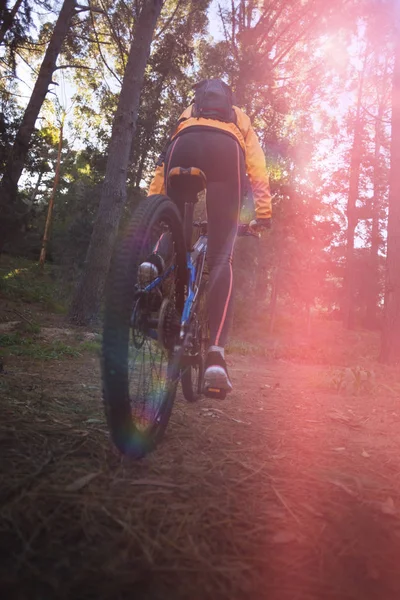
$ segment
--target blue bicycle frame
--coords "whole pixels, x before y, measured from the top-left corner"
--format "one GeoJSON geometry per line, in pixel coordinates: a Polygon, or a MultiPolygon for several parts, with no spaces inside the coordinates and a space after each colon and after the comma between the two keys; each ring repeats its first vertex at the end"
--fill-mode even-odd
{"type": "Polygon", "coordinates": [[[190,320],[192,310],[197,298],[198,294],[206,256],[207,246],[207,235],[202,234],[198,239],[194,246],[192,251],[187,251],[187,268],[189,276],[188,279],[188,294],[185,302],[181,320],[181,327],[180,338],[183,339],[186,331],[186,326],[190,320]]]}
{"type": "MultiPolygon", "coordinates": [[[[180,340],[183,342],[195,303],[197,299],[205,262],[207,247],[207,242],[208,236],[205,234],[201,234],[191,250],[187,250],[186,257],[186,262],[188,277],[187,285],[188,291],[182,314],[180,328],[180,340]]],[[[156,278],[139,292],[145,294],[150,292],[162,284],[162,283],[171,273],[177,266],[172,264],[164,273],[156,278]]],[[[151,329],[147,332],[151,338],[158,339],[157,330],[151,329]]]]}
{"type": "MultiPolygon", "coordinates": [[[[186,241],[186,263],[188,276],[187,285],[188,290],[182,314],[180,326],[180,341],[183,343],[198,295],[202,278],[206,256],[208,241],[208,237],[207,233],[201,232],[201,226],[206,227],[206,223],[195,224],[200,227],[200,234],[197,240],[193,246],[191,244],[191,237],[193,225],[193,205],[185,205],[184,229],[186,241]]],[[[155,279],[140,292],[146,293],[150,292],[162,283],[177,266],[172,264],[164,273],[155,279]]],[[[256,234],[250,230],[249,226],[245,224],[238,225],[238,236],[247,236],[259,238],[259,234],[256,234]]],[[[151,329],[148,334],[154,339],[158,339],[157,330],[151,329]]]]}

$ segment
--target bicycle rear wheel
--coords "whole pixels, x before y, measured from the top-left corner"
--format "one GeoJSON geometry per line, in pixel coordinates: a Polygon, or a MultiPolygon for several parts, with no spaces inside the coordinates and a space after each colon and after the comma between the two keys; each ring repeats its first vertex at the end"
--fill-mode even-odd
{"type": "Polygon", "coordinates": [[[188,402],[195,402],[202,394],[205,359],[209,343],[209,327],[207,307],[207,282],[204,278],[200,287],[196,310],[191,329],[192,340],[190,352],[182,358],[183,366],[181,377],[181,382],[183,394],[185,398],[188,402]]]}
{"type": "Polygon", "coordinates": [[[117,248],[111,265],[107,288],[103,337],[102,362],[103,397],[107,421],[113,442],[122,453],[138,458],[150,451],[161,438],[169,421],[179,379],[179,360],[174,351],[179,332],[180,316],[184,301],[185,267],[185,251],[181,219],[176,205],[165,196],[156,195],[146,199],[136,210],[127,233],[117,248]],[[162,234],[169,236],[171,252],[165,263],[163,280],[149,292],[143,292],[138,277],[138,267],[153,251],[162,234]]]}

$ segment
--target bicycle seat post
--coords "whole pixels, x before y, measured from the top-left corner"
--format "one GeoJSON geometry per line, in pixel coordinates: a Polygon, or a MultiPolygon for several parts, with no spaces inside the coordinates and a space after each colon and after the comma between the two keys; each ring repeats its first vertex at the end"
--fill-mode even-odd
{"type": "Polygon", "coordinates": [[[174,167],[169,171],[167,181],[167,187],[168,195],[182,207],[183,205],[183,218],[184,234],[186,249],[189,253],[192,249],[192,238],[193,226],[194,206],[198,200],[198,193],[206,189],[207,180],[205,174],[199,169],[195,167],[184,168],[182,167],[174,167]]]}
{"type": "Polygon", "coordinates": [[[183,220],[184,228],[184,234],[186,249],[188,253],[192,251],[193,218],[194,212],[194,208],[195,204],[192,202],[185,202],[184,209],[184,222],[183,220]]]}

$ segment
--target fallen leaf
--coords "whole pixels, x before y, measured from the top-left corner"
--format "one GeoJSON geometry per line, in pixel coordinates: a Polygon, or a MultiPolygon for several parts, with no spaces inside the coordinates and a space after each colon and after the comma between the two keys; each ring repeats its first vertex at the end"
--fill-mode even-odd
{"type": "Polygon", "coordinates": [[[70,492],[75,492],[80,490],[90,483],[90,482],[101,473],[98,472],[96,473],[91,473],[79,478],[72,483],[67,486],[66,485],[65,491],[70,492]]]}
{"type": "Polygon", "coordinates": [[[393,499],[389,496],[381,505],[381,509],[384,514],[390,515],[394,515],[398,512],[397,511],[395,507],[393,499]]]}
{"type": "Polygon", "coordinates": [[[274,535],[272,539],[273,543],[281,544],[295,542],[293,541],[297,541],[297,536],[293,532],[283,531],[274,535]]]}

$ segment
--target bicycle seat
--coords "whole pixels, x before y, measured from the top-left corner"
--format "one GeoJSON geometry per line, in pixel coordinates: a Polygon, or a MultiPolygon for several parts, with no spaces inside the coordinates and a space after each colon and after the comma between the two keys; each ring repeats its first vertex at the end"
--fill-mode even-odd
{"type": "Polygon", "coordinates": [[[169,171],[167,179],[167,192],[170,197],[175,200],[183,200],[186,202],[197,202],[198,198],[197,197],[198,193],[206,189],[207,181],[205,174],[201,169],[194,167],[182,168],[184,167],[174,167],[169,171]]]}

